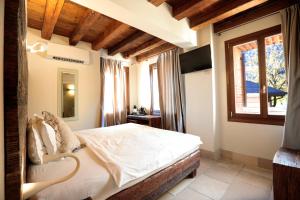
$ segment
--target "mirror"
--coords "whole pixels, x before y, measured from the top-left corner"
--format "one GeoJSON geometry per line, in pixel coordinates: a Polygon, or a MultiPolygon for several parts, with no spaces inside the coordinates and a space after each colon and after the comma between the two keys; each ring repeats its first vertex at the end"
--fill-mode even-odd
{"type": "Polygon", "coordinates": [[[77,120],[78,118],[78,108],[77,110],[78,104],[78,70],[60,69],[58,71],[58,81],[59,79],[58,86],[58,115],[66,120],[77,120]]]}

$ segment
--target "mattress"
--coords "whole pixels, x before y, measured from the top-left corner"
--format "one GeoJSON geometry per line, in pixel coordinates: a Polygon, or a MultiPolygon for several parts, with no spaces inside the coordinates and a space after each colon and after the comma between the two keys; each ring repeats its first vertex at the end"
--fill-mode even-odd
{"type": "MultiPolygon", "coordinates": [[[[35,195],[32,199],[53,200],[51,199],[60,200],[58,199],[69,200],[84,199],[91,196],[93,199],[100,200],[105,199],[141,181],[163,169],[171,165],[190,154],[199,149],[199,146],[190,147],[190,150],[181,155],[167,164],[149,173],[142,177],[128,183],[120,187],[118,187],[109,171],[106,168],[104,163],[87,147],[82,149],[74,154],[80,159],[81,165],[79,170],[76,175],[69,180],[68,181],[51,186],[35,195]]],[[[75,161],[70,158],[66,158],[66,159],[41,165],[31,165],[28,169],[28,182],[35,182],[53,179],[64,176],[70,172],[75,166],[75,161]]]]}

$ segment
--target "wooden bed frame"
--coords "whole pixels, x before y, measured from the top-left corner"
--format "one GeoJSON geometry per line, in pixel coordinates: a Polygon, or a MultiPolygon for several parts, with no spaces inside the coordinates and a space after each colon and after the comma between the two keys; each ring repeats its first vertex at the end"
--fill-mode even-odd
{"type": "MultiPolygon", "coordinates": [[[[22,185],[26,180],[26,136],[27,114],[27,85],[28,79],[26,57],[24,57],[25,47],[19,38],[23,39],[25,36],[24,27],[26,27],[25,18],[25,1],[13,0],[5,0],[5,7],[4,30],[4,93],[5,97],[4,102],[4,129],[5,151],[5,199],[16,200],[22,199],[22,185]]],[[[137,199],[144,199],[148,200],[156,199],[174,186],[183,179],[187,177],[195,177],[196,171],[200,164],[200,151],[198,150],[170,166],[153,175],[131,187],[128,188],[108,198],[109,200],[126,199],[134,200],[137,199]]]]}

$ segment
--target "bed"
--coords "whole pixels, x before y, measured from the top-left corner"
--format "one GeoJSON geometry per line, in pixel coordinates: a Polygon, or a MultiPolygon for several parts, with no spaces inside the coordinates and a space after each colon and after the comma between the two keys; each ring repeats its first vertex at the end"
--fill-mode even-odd
{"type": "MultiPolygon", "coordinates": [[[[180,181],[185,178],[195,176],[196,170],[200,164],[200,155],[199,146],[201,143],[200,138],[187,134],[178,133],[131,123],[110,127],[84,130],[75,132],[82,142],[86,143],[87,147],[83,148],[74,154],[79,158],[81,164],[80,169],[74,177],[65,182],[51,186],[35,195],[32,199],[86,199],[88,198],[97,200],[108,199],[156,199],[174,186],[180,181]],[[140,176],[135,176],[135,166],[122,160],[128,153],[131,160],[136,160],[137,170],[141,165],[141,163],[147,163],[141,172],[145,172],[140,176]],[[118,139],[107,142],[109,148],[108,152],[103,151],[99,152],[96,145],[93,143],[103,144],[107,139],[106,135],[118,139]],[[123,178],[118,181],[116,174],[110,169],[121,168],[119,176],[123,178]],[[152,162],[148,162],[148,158],[152,158],[154,162],[159,155],[162,158],[157,158],[158,164],[148,167],[152,162]],[[119,151],[121,156],[116,163],[124,163],[117,166],[113,165],[114,158],[118,155],[119,151]],[[153,148],[153,155],[151,155],[151,149],[154,143],[148,142],[152,140],[156,143],[153,148]],[[161,152],[158,156],[155,156],[155,149],[161,152]],[[144,148],[138,148],[139,142],[144,148]],[[119,135],[123,136],[121,141],[119,135]],[[124,147],[119,149],[118,145],[124,147]],[[171,133],[173,139],[170,139],[171,133]],[[91,142],[87,141],[91,138],[91,142]],[[148,145],[148,149],[144,147],[148,145]],[[141,149],[145,149],[144,153],[141,149]],[[165,156],[169,154],[173,156],[165,156]],[[131,175],[126,178],[129,173],[131,175]],[[140,162],[143,158],[145,160],[140,162]]],[[[36,182],[61,177],[68,173],[73,169],[75,164],[73,160],[66,158],[66,159],[41,165],[30,165],[27,172],[28,176],[28,182],[36,182]]]]}

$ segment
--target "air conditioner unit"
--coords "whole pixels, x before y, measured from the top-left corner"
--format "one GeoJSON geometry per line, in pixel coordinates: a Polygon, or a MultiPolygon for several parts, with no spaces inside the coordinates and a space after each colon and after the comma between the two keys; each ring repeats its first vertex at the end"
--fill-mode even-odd
{"type": "Polygon", "coordinates": [[[45,54],[46,58],[60,61],[76,63],[89,65],[90,59],[89,51],[87,50],[81,49],[74,47],[64,45],[56,44],[48,42],[47,46],[47,50],[45,54]]]}

